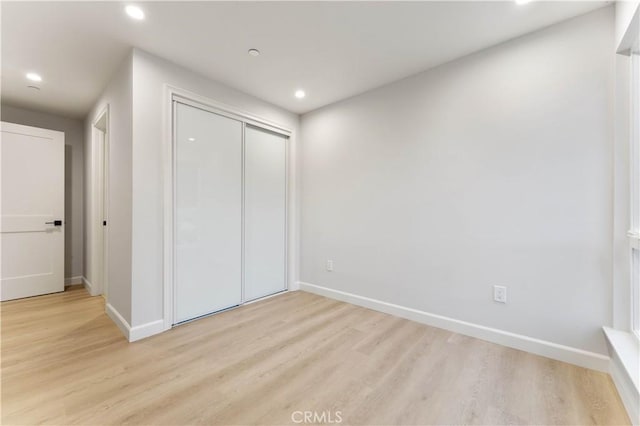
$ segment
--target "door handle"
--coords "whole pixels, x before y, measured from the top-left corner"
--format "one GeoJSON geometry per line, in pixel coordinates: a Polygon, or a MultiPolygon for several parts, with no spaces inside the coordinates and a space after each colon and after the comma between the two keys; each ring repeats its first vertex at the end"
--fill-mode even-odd
{"type": "Polygon", "coordinates": [[[45,224],[57,226],[62,226],[62,220],[55,220],[51,222],[45,222],[45,224]]]}

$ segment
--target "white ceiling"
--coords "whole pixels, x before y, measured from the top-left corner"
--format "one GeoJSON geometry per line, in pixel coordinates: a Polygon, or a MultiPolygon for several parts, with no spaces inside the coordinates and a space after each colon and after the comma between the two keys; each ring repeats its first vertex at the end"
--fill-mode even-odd
{"type": "Polygon", "coordinates": [[[513,1],[495,2],[464,2],[157,2],[139,3],[147,14],[144,21],[133,21],[123,13],[124,2],[1,2],[2,102],[83,118],[127,53],[133,45],[170,60],[216,80],[297,113],[303,113],[535,30],[603,6],[610,2],[535,2],[518,6],[513,1]],[[27,89],[26,71],[37,71],[44,77],[40,91],[27,89]],[[300,87],[308,93],[306,99],[298,100],[292,95],[300,87]],[[262,53],[258,58],[247,55],[248,48],[258,48],[262,53]]]}

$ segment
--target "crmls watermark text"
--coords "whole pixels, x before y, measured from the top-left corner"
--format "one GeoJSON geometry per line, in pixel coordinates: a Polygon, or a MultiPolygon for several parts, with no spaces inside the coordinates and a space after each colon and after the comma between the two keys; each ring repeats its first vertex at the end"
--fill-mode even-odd
{"type": "Polygon", "coordinates": [[[341,411],[294,411],[291,415],[291,420],[295,423],[300,424],[304,423],[309,424],[338,424],[343,422],[341,411]]]}

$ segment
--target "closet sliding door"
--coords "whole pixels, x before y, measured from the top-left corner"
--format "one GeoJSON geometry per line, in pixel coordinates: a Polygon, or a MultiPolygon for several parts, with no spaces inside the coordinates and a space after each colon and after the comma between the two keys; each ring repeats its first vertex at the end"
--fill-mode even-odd
{"type": "Polygon", "coordinates": [[[175,284],[174,299],[175,311],[174,324],[237,305],[242,304],[242,142],[243,126],[242,122],[180,103],[175,101],[175,229],[175,284]]]}
{"type": "Polygon", "coordinates": [[[244,228],[244,297],[246,301],[252,300],[282,291],[286,288],[286,137],[247,125],[245,129],[244,228]]]}

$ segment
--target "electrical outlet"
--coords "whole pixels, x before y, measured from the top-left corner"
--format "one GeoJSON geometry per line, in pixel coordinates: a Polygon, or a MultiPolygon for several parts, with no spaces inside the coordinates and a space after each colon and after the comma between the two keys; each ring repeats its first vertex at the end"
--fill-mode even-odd
{"type": "Polygon", "coordinates": [[[334,271],[333,270],[333,261],[331,260],[327,260],[326,263],[326,270],[330,272],[334,271]]]}
{"type": "Polygon", "coordinates": [[[507,303],[507,287],[503,286],[494,285],[494,301],[502,303],[507,303]]]}

